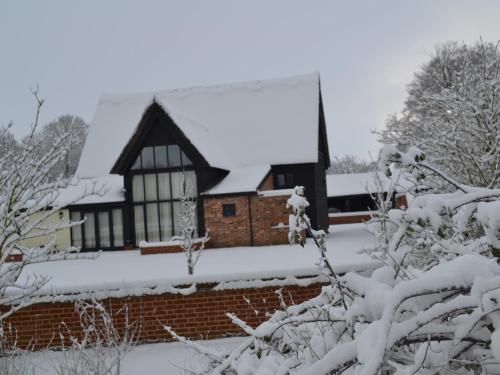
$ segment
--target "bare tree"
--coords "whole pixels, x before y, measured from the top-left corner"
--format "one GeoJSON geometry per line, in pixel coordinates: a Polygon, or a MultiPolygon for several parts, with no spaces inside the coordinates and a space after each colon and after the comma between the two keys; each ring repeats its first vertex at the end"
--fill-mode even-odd
{"type": "MultiPolygon", "coordinates": [[[[0,307],[0,328],[6,319],[17,311],[38,301],[37,292],[47,284],[49,277],[45,275],[33,275],[20,282],[21,272],[29,265],[41,262],[96,256],[75,253],[73,249],[61,249],[54,251],[55,233],[81,223],[61,219],[59,212],[63,207],[91,194],[100,194],[104,188],[93,186],[71,201],[60,202],[59,197],[60,190],[70,185],[70,181],[62,177],[51,181],[47,179],[47,173],[62,160],[78,141],[71,133],[63,133],[53,139],[51,147],[40,153],[36,135],[39,115],[43,104],[36,89],[33,93],[36,100],[36,115],[30,133],[19,147],[19,150],[12,150],[0,155],[0,307]],[[33,247],[29,246],[29,240],[42,236],[48,240],[41,246],[33,247]],[[15,257],[21,257],[21,261],[9,262],[15,257]]],[[[0,342],[5,332],[0,331],[0,342]]]]}
{"type": "Polygon", "coordinates": [[[372,162],[368,162],[364,160],[361,160],[355,156],[346,154],[342,156],[334,156],[331,162],[331,166],[326,173],[333,174],[361,173],[372,171],[376,169],[376,163],[372,162]]]}
{"type": "Polygon", "coordinates": [[[68,329],[61,333],[61,352],[56,354],[53,361],[53,367],[57,375],[119,375],[121,371],[121,362],[123,358],[136,344],[138,336],[138,324],[129,321],[128,310],[126,306],[114,314],[108,312],[102,303],[94,300],[90,302],[77,302],[75,308],[80,320],[80,326],[81,332],[75,333],[68,329]],[[124,327],[120,331],[115,323],[118,319],[121,314],[124,322],[124,327]],[[67,348],[64,343],[68,337],[71,343],[67,348]]]}
{"type": "Polygon", "coordinates": [[[179,219],[179,223],[181,228],[181,233],[180,237],[182,250],[185,252],[187,262],[188,274],[191,275],[194,273],[194,269],[206,244],[210,239],[209,234],[209,230],[207,229],[204,237],[197,239],[194,238],[197,233],[196,223],[197,207],[196,201],[192,193],[194,188],[188,184],[183,173],[181,180],[181,189],[182,193],[181,200],[181,211],[179,219]]]}
{"type": "Polygon", "coordinates": [[[81,117],[70,115],[62,115],[55,120],[47,124],[40,129],[32,136],[31,135],[22,141],[28,142],[30,137],[34,138],[39,143],[35,151],[40,156],[44,155],[52,148],[54,140],[63,136],[73,138],[72,147],[68,149],[60,159],[47,173],[47,179],[51,180],[56,180],[61,176],[64,178],[72,177],[76,171],[81,154],[88,130],[88,126],[81,117]]]}

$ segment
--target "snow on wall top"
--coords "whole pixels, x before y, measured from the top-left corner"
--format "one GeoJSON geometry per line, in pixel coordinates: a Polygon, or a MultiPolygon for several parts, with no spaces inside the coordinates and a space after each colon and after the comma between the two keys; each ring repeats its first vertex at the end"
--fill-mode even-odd
{"type": "Polygon", "coordinates": [[[257,166],[252,166],[236,168],[232,169],[228,175],[218,184],[204,193],[207,195],[212,195],[247,192],[256,192],[258,187],[272,167],[269,165],[259,165],[257,166]]]}
{"type": "Polygon", "coordinates": [[[235,168],[256,165],[317,162],[319,103],[319,73],[279,79],[248,82],[217,86],[190,88],[135,94],[101,95],[82,154],[77,173],[79,177],[94,177],[108,174],[123,149],[128,143],[147,108],[155,101],[162,106],[172,119],[208,162],[211,166],[230,170],[235,168]],[[291,147],[299,139],[302,147],[292,149],[291,147]]]}

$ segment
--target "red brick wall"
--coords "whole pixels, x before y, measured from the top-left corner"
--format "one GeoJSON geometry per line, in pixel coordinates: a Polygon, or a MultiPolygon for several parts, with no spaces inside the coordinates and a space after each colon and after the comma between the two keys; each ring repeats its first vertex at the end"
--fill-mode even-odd
{"type": "Polygon", "coordinates": [[[263,245],[267,245],[284,244],[288,243],[288,223],[290,211],[286,208],[286,203],[289,197],[287,194],[283,196],[275,196],[269,197],[253,196],[251,198],[252,223],[253,229],[254,245],[258,246],[263,245]],[[282,228],[275,228],[279,223],[286,225],[282,228]]]}
{"type": "Polygon", "coordinates": [[[353,213],[353,215],[345,216],[329,216],[329,223],[330,225],[341,224],[345,224],[360,223],[368,221],[372,218],[369,214],[357,214],[353,213]]]}
{"type": "Polygon", "coordinates": [[[250,196],[212,197],[204,199],[205,226],[209,229],[211,238],[210,247],[221,247],[248,246],[252,245],[252,235],[253,237],[253,245],[259,246],[264,245],[284,244],[288,242],[288,227],[272,228],[281,223],[287,226],[288,222],[289,212],[286,208],[286,202],[289,195],[267,197],[252,195],[250,196]],[[222,212],[223,204],[232,203],[236,205],[236,215],[229,217],[223,217],[222,212]],[[250,201],[251,223],[251,228],[249,217],[249,203],[250,201]]]}
{"type": "Polygon", "coordinates": [[[406,208],[408,207],[408,203],[406,194],[399,194],[401,195],[396,195],[395,200],[395,204],[396,208],[406,208]]]}
{"type": "Polygon", "coordinates": [[[274,189],[273,177],[272,173],[269,173],[259,186],[258,189],[259,190],[261,191],[272,190],[274,189]]]}
{"type": "MultiPolygon", "coordinates": [[[[177,294],[165,294],[152,296],[132,297],[117,299],[109,299],[101,301],[110,312],[117,312],[126,305],[129,312],[129,322],[136,322],[141,326],[139,342],[163,341],[171,339],[163,328],[164,324],[172,327],[178,334],[195,339],[220,337],[227,335],[243,333],[238,327],[232,324],[225,314],[229,312],[234,313],[254,327],[266,319],[266,312],[272,312],[280,306],[275,292],[279,287],[256,288],[235,290],[213,291],[209,285],[195,293],[185,296],[177,294]],[[244,298],[248,299],[252,306],[246,303],[244,298]],[[259,315],[255,314],[254,310],[259,310],[259,315]]],[[[65,333],[64,324],[76,335],[81,332],[73,301],[64,303],[47,303],[30,306],[17,312],[4,323],[10,325],[17,334],[17,343],[20,348],[33,344],[36,351],[49,346],[56,347],[60,345],[59,332],[65,333]]],[[[283,295],[289,304],[293,298],[294,303],[299,303],[318,295],[321,289],[320,283],[306,287],[294,286],[283,287],[283,295]]],[[[116,315],[115,324],[120,331],[124,326],[123,315],[116,315]]]]}
{"type": "Polygon", "coordinates": [[[205,227],[210,230],[211,243],[211,247],[249,246],[251,244],[249,218],[249,203],[248,196],[231,196],[229,197],[212,197],[204,199],[204,205],[205,227]],[[234,203],[236,207],[236,216],[223,217],[223,204],[229,204],[234,203]]]}

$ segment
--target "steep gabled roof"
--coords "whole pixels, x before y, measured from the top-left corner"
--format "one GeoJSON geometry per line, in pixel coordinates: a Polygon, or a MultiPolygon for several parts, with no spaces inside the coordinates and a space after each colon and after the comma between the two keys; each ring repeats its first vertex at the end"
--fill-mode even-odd
{"type": "Polygon", "coordinates": [[[318,152],[319,100],[320,93],[318,73],[281,79],[258,81],[216,86],[180,89],[136,94],[114,95],[102,95],[89,131],[77,172],[80,177],[102,176],[109,174],[118,157],[133,135],[145,111],[155,102],[159,104],[212,167],[229,170],[256,165],[272,165],[317,162],[318,152]]]}

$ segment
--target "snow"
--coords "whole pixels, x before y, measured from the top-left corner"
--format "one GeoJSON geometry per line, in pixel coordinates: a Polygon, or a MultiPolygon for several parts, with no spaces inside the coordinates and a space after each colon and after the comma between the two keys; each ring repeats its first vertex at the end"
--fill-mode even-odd
{"type": "Polygon", "coordinates": [[[204,157],[211,166],[229,170],[250,165],[313,163],[317,161],[319,98],[319,73],[310,74],[280,79],[239,83],[226,85],[161,91],[138,94],[102,95],[99,101],[82,154],[77,174],[82,177],[106,176],[133,135],[146,109],[154,102],[162,106],[185,135],[204,157]],[[301,147],[294,149],[289,146],[300,139],[301,147]]]}
{"type": "Polygon", "coordinates": [[[228,175],[219,183],[214,187],[203,193],[207,195],[213,195],[235,193],[252,192],[256,192],[258,187],[262,182],[271,169],[270,165],[259,165],[255,166],[240,167],[232,169],[228,175]]]}
{"type": "Polygon", "coordinates": [[[293,194],[294,193],[294,189],[292,188],[290,189],[283,189],[269,190],[259,191],[258,194],[259,196],[264,197],[284,196],[289,196],[293,194]]]}
{"type": "MultiPolygon", "coordinates": [[[[326,174],[327,184],[327,196],[330,197],[375,193],[377,192],[378,188],[375,182],[375,177],[374,172],[367,172],[363,173],[339,174],[326,174]]],[[[385,184],[384,191],[387,191],[390,185],[391,180],[384,176],[382,173],[378,172],[379,176],[385,184]]]]}
{"type": "Polygon", "coordinates": [[[116,175],[107,175],[102,177],[76,179],[66,188],[59,191],[59,195],[56,202],[62,206],[66,206],[68,203],[73,204],[90,204],[125,201],[124,194],[123,177],[116,175]],[[98,191],[99,194],[88,195],[92,190],[93,191],[98,191]],[[82,195],[87,195],[83,198],[79,199],[82,195]]]}
{"type": "MultiPolygon", "coordinates": [[[[185,286],[194,283],[228,282],[246,280],[281,278],[308,276],[314,277],[318,275],[316,264],[318,260],[318,252],[311,240],[304,247],[283,245],[256,247],[243,247],[210,249],[203,252],[192,276],[187,275],[185,253],[163,254],[141,256],[138,250],[124,251],[104,252],[96,259],[87,259],[40,263],[27,266],[19,278],[21,283],[34,275],[45,275],[51,278],[48,284],[43,287],[38,294],[50,294],[54,292],[77,295],[89,292],[99,292],[98,296],[104,295],[123,296],[127,295],[158,294],[167,292],[176,293],[194,293],[194,288],[174,288],[174,286],[185,286]]],[[[327,238],[328,256],[335,270],[339,273],[372,269],[379,265],[367,255],[355,252],[373,245],[374,241],[372,235],[367,232],[363,224],[333,225],[327,238]]],[[[235,284],[228,284],[226,288],[234,288],[235,284]]]]}
{"type": "MultiPolygon", "coordinates": [[[[364,173],[332,174],[326,174],[327,190],[327,196],[332,197],[353,195],[370,194],[377,193],[379,189],[376,182],[376,176],[375,172],[366,172],[364,173]]],[[[381,180],[384,184],[383,191],[386,192],[391,188],[391,180],[394,184],[394,188],[395,192],[402,193],[406,192],[411,186],[410,182],[406,180],[399,170],[394,170],[392,178],[386,177],[384,173],[376,172],[381,180]]]]}
{"type": "Polygon", "coordinates": [[[373,215],[377,214],[378,211],[371,211],[367,210],[369,211],[355,211],[345,212],[333,213],[329,213],[328,217],[345,217],[356,216],[373,215]]]}
{"type": "MultiPolygon", "coordinates": [[[[140,345],[133,348],[130,352],[126,354],[122,361],[120,371],[120,375],[136,375],[187,374],[183,369],[200,370],[205,368],[205,358],[194,350],[179,342],[172,342],[170,343],[160,343],[140,345]]],[[[32,353],[23,356],[22,360],[32,365],[34,369],[33,375],[58,375],[53,368],[53,364],[57,362],[57,358],[61,355],[60,352],[45,351],[43,352],[32,353]]],[[[236,337],[219,339],[199,341],[202,345],[209,346],[215,350],[224,352],[235,348],[246,339],[244,337],[236,337]]]]}

